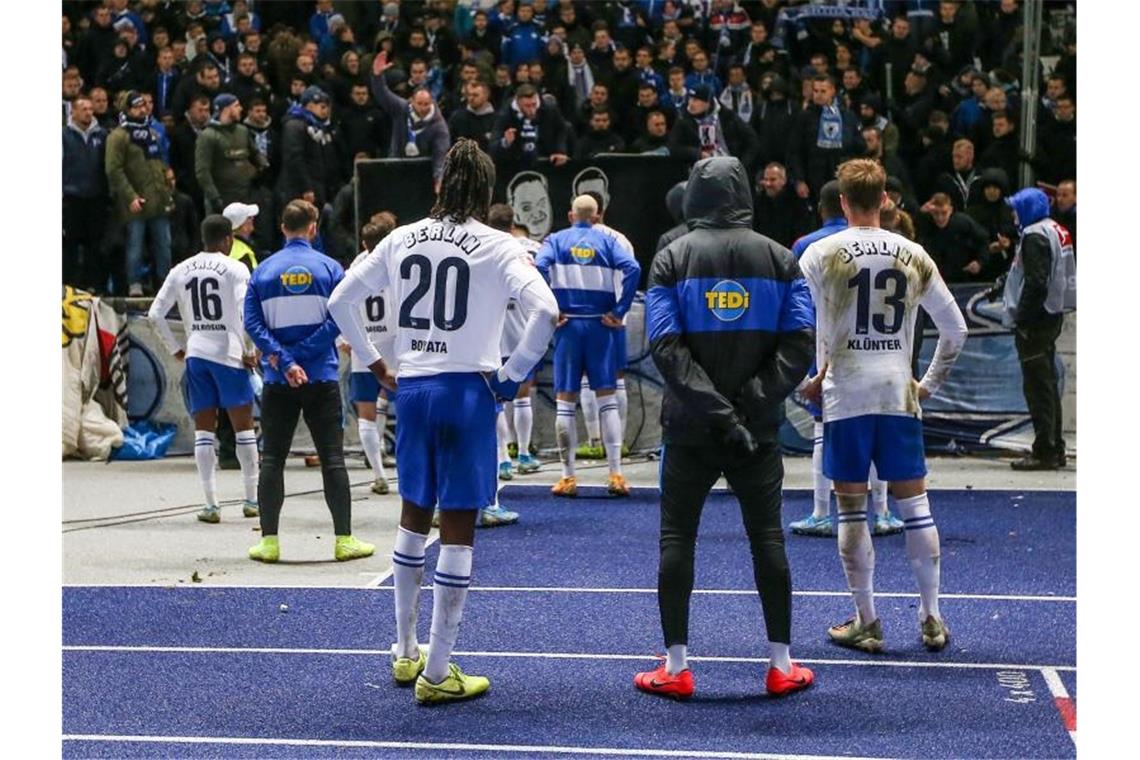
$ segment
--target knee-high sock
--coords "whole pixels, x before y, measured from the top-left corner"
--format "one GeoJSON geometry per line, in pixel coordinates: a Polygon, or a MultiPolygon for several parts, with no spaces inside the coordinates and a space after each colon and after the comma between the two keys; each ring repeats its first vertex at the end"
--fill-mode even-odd
{"type": "Polygon", "coordinates": [[[508,401],[503,403],[503,408],[504,422],[507,428],[507,434],[506,438],[508,443],[517,443],[517,433],[513,426],[514,414],[514,401],[508,401]]]}
{"type": "Polygon", "coordinates": [[[520,455],[529,453],[533,424],[533,411],[530,397],[516,399],[513,403],[514,409],[514,422],[520,455]]]}
{"type": "Polygon", "coordinates": [[[869,624],[876,619],[873,595],[874,549],[867,524],[866,505],[866,495],[837,494],[838,510],[838,541],[839,553],[856,607],[860,624],[869,624]]]}
{"type": "Polygon", "coordinates": [[[430,682],[439,683],[447,676],[449,659],[456,642],[464,605],[470,583],[473,547],[445,543],[441,548],[435,572],[433,591],[433,611],[429,644],[429,653],[424,675],[430,682]]]}
{"type": "Polygon", "coordinates": [[[870,483],[871,499],[874,512],[877,516],[885,516],[888,512],[888,505],[887,482],[879,479],[875,465],[872,463],[870,469],[870,483]]]}
{"type": "Polygon", "coordinates": [[[412,532],[400,526],[398,530],[392,556],[397,638],[397,657],[418,658],[418,643],[416,625],[419,598],[425,562],[425,547],[427,535],[412,532]]]}
{"type": "Polygon", "coordinates": [[[575,401],[556,400],[556,438],[558,445],[563,477],[573,477],[577,442],[577,430],[575,414],[575,401]]]}
{"type": "Polygon", "coordinates": [[[825,477],[823,473],[823,422],[814,422],[813,428],[812,472],[813,480],[813,518],[822,519],[830,513],[830,496],[832,485],[831,480],[825,477]]]}
{"type": "Polygon", "coordinates": [[[381,442],[380,433],[377,422],[358,417],[358,433],[368,461],[373,471],[374,479],[379,480],[386,478],[381,455],[381,442]]]}
{"type": "Polygon", "coordinates": [[[376,402],[376,419],[375,423],[380,437],[381,447],[381,453],[383,450],[383,442],[387,424],[390,402],[387,398],[380,396],[376,402]]]}
{"type": "Polygon", "coordinates": [[[216,475],[215,470],[217,458],[215,447],[215,433],[208,431],[195,431],[195,460],[198,472],[203,488],[207,506],[217,506],[216,489],[216,475]]]}
{"type": "Polygon", "coordinates": [[[611,474],[621,474],[621,466],[622,433],[620,416],[616,399],[612,395],[603,398],[599,405],[599,412],[607,461],[611,474]]]}
{"type": "Polygon", "coordinates": [[[496,431],[498,455],[498,463],[501,464],[510,462],[508,447],[509,430],[507,425],[505,412],[501,410],[497,413],[496,420],[496,431]]]}
{"type": "Polygon", "coordinates": [[[615,398],[617,400],[620,419],[622,437],[623,439],[627,426],[628,398],[624,378],[618,378],[616,382],[615,398]]]}
{"type": "Polygon", "coordinates": [[[931,513],[927,494],[923,493],[914,497],[896,500],[905,526],[906,552],[915,575],[921,599],[920,618],[924,620],[928,614],[941,619],[938,601],[940,578],[940,554],[939,535],[931,513]]]}
{"type": "Polygon", "coordinates": [[[259,466],[256,433],[252,430],[236,432],[235,437],[236,454],[241,470],[246,501],[256,503],[258,498],[257,490],[259,474],[259,466]]]}
{"type": "Polygon", "coordinates": [[[599,408],[596,394],[584,377],[581,386],[580,398],[584,420],[589,441],[592,445],[601,440],[599,413],[599,408]]]}

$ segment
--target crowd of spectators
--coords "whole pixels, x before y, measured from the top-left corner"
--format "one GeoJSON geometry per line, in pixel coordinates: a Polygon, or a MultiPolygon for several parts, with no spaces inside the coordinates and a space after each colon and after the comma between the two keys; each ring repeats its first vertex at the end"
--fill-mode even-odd
{"type": "MultiPolygon", "coordinates": [[[[561,0],[411,0],[372,2],[213,0],[106,0],[63,3],[63,275],[66,283],[118,295],[152,293],[172,264],[198,251],[198,219],[236,202],[259,206],[250,242],[262,257],[279,242],[275,220],[287,201],[301,197],[323,209],[320,246],[333,256],[350,260],[355,248],[352,166],[359,158],[430,157],[438,183],[443,155],[457,137],[475,138],[498,161],[588,162],[599,153],[647,153],[697,159],[726,153],[739,157],[755,180],[756,229],[785,245],[816,225],[812,203],[841,160],[870,155],[888,171],[893,205],[952,282],[992,279],[1007,269],[1018,232],[1002,199],[1018,188],[1022,162],[1056,198],[1055,217],[1075,229],[1076,36],[1072,23],[1057,40],[1045,33],[1040,53],[1054,65],[1039,75],[1035,152],[1021,151],[1021,10],[1018,0],[979,3],[872,0],[833,6],[778,0],[622,0],[614,3],[561,0]]],[[[1053,12],[1071,10],[1071,3],[1046,3],[1053,12]]]]}

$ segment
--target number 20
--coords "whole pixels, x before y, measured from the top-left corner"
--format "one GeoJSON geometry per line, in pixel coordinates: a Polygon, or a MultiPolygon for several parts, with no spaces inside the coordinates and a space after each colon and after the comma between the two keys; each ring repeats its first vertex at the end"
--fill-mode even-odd
{"type": "Polygon", "coordinates": [[[467,316],[470,276],[469,265],[460,258],[450,257],[443,259],[435,272],[435,287],[432,319],[413,316],[411,312],[432,286],[432,263],[426,256],[417,254],[409,256],[400,263],[400,273],[403,280],[412,280],[412,267],[418,268],[417,282],[401,306],[398,321],[400,327],[422,330],[428,330],[433,322],[438,329],[446,331],[456,331],[465,323],[467,316]],[[455,301],[451,319],[447,319],[447,283],[450,270],[455,270],[455,301]]]}

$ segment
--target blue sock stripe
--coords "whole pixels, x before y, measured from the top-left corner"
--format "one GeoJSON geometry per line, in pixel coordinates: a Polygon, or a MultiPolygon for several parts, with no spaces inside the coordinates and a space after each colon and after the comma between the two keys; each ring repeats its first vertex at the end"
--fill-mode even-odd
{"type": "Polygon", "coordinates": [[[434,584],[455,588],[463,588],[465,589],[469,587],[470,583],[455,583],[442,580],[437,576],[434,580],[434,584]]]}
{"type": "Polygon", "coordinates": [[[408,555],[393,549],[393,556],[398,557],[409,562],[419,562],[421,563],[425,561],[425,555],[416,556],[408,555]]]}
{"type": "Polygon", "coordinates": [[[437,579],[441,577],[452,581],[469,582],[471,577],[470,575],[466,576],[460,576],[443,572],[436,569],[435,576],[437,579]]]}
{"type": "Polygon", "coordinates": [[[905,530],[909,531],[914,530],[919,530],[936,527],[934,521],[929,521],[931,522],[921,524],[905,525],[905,530]]]}
{"type": "Polygon", "coordinates": [[[866,521],[866,513],[856,513],[854,514],[838,514],[838,522],[853,522],[866,521]]]}
{"type": "Polygon", "coordinates": [[[393,556],[392,561],[396,564],[415,569],[423,568],[425,565],[425,561],[421,559],[421,561],[417,563],[409,562],[403,560],[397,557],[393,556]]]}
{"type": "Polygon", "coordinates": [[[214,446],[214,440],[202,440],[196,442],[194,446],[214,446]]]}
{"type": "Polygon", "coordinates": [[[911,523],[924,520],[931,520],[933,519],[932,515],[928,514],[926,515],[918,516],[904,519],[904,523],[911,523]]]}

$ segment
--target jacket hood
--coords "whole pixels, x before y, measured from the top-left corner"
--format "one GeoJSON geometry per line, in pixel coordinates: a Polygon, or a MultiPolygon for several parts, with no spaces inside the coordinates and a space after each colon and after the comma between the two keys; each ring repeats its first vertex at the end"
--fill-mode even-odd
{"type": "Polygon", "coordinates": [[[1006,202],[1016,211],[1019,230],[1023,230],[1027,227],[1049,216],[1050,206],[1048,198],[1044,192],[1035,188],[1026,188],[1009,197],[1006,202]]]}
{"type": "Polygon", "coordinates": [[[1001,189],[1003,195],[1008,194],[1009,188],[1009,181],[1007,173],[1003,169],[996,167],[992,167],[984,170],[980,176],[979,183],[983,188],[987,185],[995,185],[1001,189]]]}
{"type": "Polygon", "coordinates": [[[683,206],[685,191],[687,183],[683,181],[677,183],[669,189],[665,197],[665,205],[671,217],[675,223],[680,223],[683,219],[683,206]]]}
{"type": "Polygon", "coordinates": [[[732,157],[712,157],[698,161],[694,166],[685,189],[683,205],[684,218],[690,229],[706,228],[751,227],[753,218],[751,193],[747,173],[739,159],[732,157]]]}

